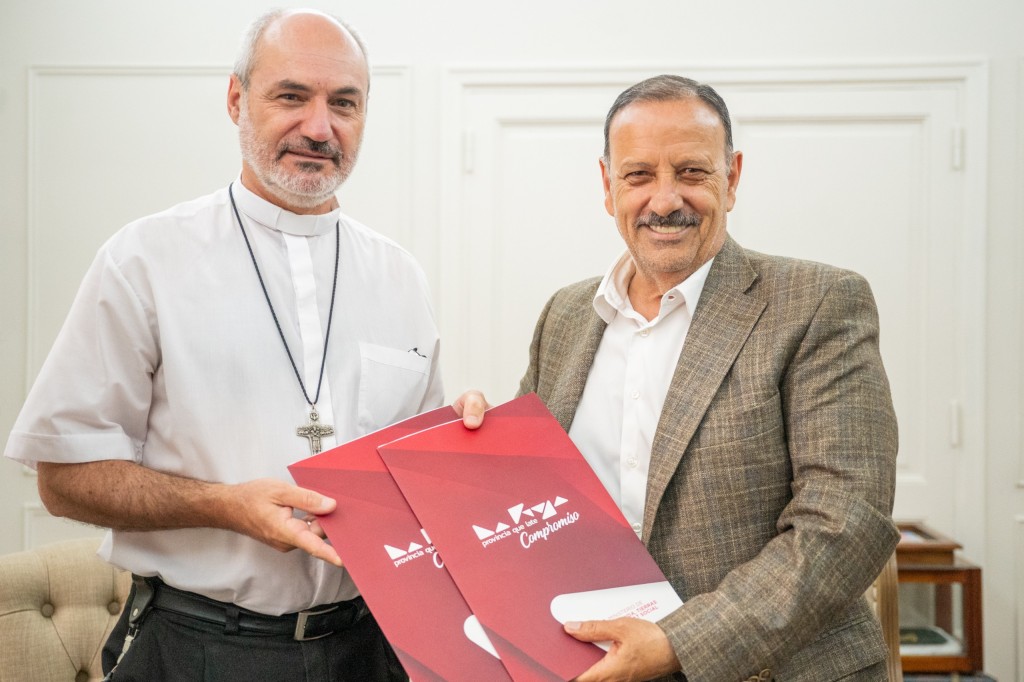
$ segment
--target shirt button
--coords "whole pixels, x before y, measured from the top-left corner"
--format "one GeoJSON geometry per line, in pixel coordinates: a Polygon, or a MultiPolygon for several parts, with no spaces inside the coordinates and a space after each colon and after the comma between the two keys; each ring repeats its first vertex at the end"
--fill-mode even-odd
{"type": "Polygon", "coordinates": [[[632,468],[636,468],[637,466],[637,460],[634,458],[630,458],[627,460],[627,464],[632,468]]]}
{"type": "Polygon", "coordinates": [[[650,332],[649,329],[645,329],[640,332],[640,336],[645,338],[648,337],[650,332]]]}
{"type": "Polygon", "coordinates": [[[633,391],[631,394],[632,399],[637,400],[635,399],[639,399],[640,395],[639,391],[633,391]]]}
{"type": "Polygon", "coordinates": [[[639,537],[640,533],[641,535],[642,527],[640,523],[632,523],[632,528],[634,531],[639,537]]]}

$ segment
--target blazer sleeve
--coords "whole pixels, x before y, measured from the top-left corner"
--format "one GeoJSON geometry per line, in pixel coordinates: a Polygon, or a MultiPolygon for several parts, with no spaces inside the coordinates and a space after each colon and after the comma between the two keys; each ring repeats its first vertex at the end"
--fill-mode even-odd
{"type": "MultiPolygon", "coordinates": [[[[813,641],[862,617],[856,603],[894,549],[899,536],[891,519],[894,489],[897,430],[889,387],[879,354],[877,309],[866,280],[846,271],[827,287],[809,321],[801,324],[802,336],[795,335],[778,372],[762,380],[777,382],[784,444],[791,469],[791,497],[775,520],[775,535],[749,560],[731,568],[713,590],[691,596],[679,610],[660,621],[689,680],[745,679],[761,670],[791,669],[795,659],[820,667],[809,679],[830,679],[832,663],[855,671],[865,663],[857,643],[835,640],[851,650],[822,651],[818,662],[804,661],[813,641]]],[[[758,446],[742,441],[722,447],[735,451],[758,446]]],[[[737,537],[715,537],[707,542],[741,542],[737,537]]],[[[759,495],[754,482],[747,482],[750,496],[759,495]]],[[[663,547],[674,540],[661,538],[657,542],[663,547]]],[[[676,557],[684,564],[685,549],[676,557]]]]}
{"type": "Polygon", "coordinates": [[[529,352],[529,364],[526,372],[521,380],[517,396],[521,396],[538,390],[541,347],[545,323],[556,296],[552,296],[545,305],[536,324],[529,352]]]}

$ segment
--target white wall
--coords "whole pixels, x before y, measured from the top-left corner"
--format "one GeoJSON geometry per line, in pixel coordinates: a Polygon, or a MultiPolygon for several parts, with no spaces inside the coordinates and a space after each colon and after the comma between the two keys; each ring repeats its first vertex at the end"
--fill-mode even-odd
{"type": "MultiPolygon", "coordinates": [[[[382,78],[372,101],[365,157],[344,194],[357,217],[389,230],[418,256],[432,280],[444,333],[457,339],[469,335],[474,312],[447,284],[442,248],[453,247],[441,199],[454,180],[442,173],[444,112],[453,110],[444,79],[457,67],[511,68],[634,67],[639,70],[674,64],[696,71],[775,64],[805,68],[819,65],[926,64],[936,61],[982,63],[987,75],[988,144],[983,154],[988,181],[976,235],[984,251],[984,282],[976,283],[983,297],[966,317],[978,320],[985,349],[960,348],[981,374],[981,390],[966,408],[982,418],[967,425],[978,448],[964,453],[979,481],[964,481],[962,490],[981,490],[982,523],[961,538],[985,573],[986,669],[1001,680],[1024,680],[1024,440],[1019,424],[1024,420],[1024,275],[1024,191],[1024,3],[1014,0],[824,3],[802,0],[782,4],[746,0],[714,4],[662,0],[631,4],[594,0],[530,1],[507,5],[468,1],[396,0],[392,2],[334,3],[320,7],[341,14],[361,30],[382,78]],[[360,188],[386,184],[407,192],[388,205],[359,205],[360,188]],[[416,119],[397,132],[388,127],[404,119],[385,107],[390,100],[413,105],[416,119]]],[[[44,316],[63,313],[30,308],[31,263],[40,263],[39,221],[52,215],[67,225],[42,225],[52,235],[66,229],[70,241],[52,246],[56,263],[67,263],[57,287],[75,286],[78,263],[91,257],[73,238],[84,235],[89,214],[79,223],[37,201],[39,183],[55,183],[84,206],[110,205],[112,230],[128,219],[206,189],[206,178],[226,173],[201,161],[208,156],[197,138],[195,150],[162,148],[163,121],[184,95],[172,86],[121,106],[125,133],[138,140],[138,155],[111,159],[100,139],[90,140],[95,156],[87,168],[59,168],[60,156],[44,159],[29,139],[87,136],[105,123],[84,118],[71,130],[46,127],[68,117],[45,118],[29,102],[81,112],[95,111],[95,98],[117,96],[98,88],[63,87],[60,75],[67,67],[117,67],[228,72],[242,28],[265,4],[252,1],[145,3],[116,0],[5,0],[0,6],[0,263],[0,436],[8,433],[38,359],[30,357],[30,335],[48,333],[44,316]],[[116,164],[129,164],[135,181],[108,187],[101,181],[116,164]],[[196,166],[180,168],[192,150],[196,166]]],[[[35,502],[34,479],[8,461],[0,462],[0,519],[0,552],[14,551],[26,544],[25,505],[35,502]]],[[[561,173],[594,172],[550,167],[541,159],[525,186],[538,186],[546,176],[556,187],[561,173]]],[[[848,209],[871,219],[871,196],[850,196],[848,209]]],[[[504,201],[530,206],[512,177],[504,201]]],[[[221,102],[199,101],[194,106],[210,108],[211,116],[224,116],[221,102]]],[[[455,372],[447,390],[454,396],[467,380],[455,372]]],[[[807,173],[827,172],[808,158],[807,173]]],[[[801,193],[801,177],[792,177],[792,194],[801,193]]],[[[594,206],[585,206],[580,215],[598,216],[594,206]]],[[[453,371],[460,359],[445,357],[453,371]]]]}

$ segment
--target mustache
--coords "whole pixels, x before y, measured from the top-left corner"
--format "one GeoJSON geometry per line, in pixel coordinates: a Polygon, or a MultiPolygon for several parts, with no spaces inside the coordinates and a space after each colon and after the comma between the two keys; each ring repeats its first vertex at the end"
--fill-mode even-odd
{"type": "Polygon", "coordinates": [[[699,226],[701,222],[701,218],[700,214],[678,209],[665,216],[652,212],[646,214],[636,219],[635,228],[646,227],[695,227],[699,226]]]}
{"type": "Polygon", "coordinates": [[[336,166],[340,164],[343,154],[342,150],[328,141],[317,141],[303,136],[299,141],[284,141],[278,149],[277,160],[279,160],[287,153],[291,151],[298,150],[309,152],[327,157],[325,160],[331,160],[336,166]]]}

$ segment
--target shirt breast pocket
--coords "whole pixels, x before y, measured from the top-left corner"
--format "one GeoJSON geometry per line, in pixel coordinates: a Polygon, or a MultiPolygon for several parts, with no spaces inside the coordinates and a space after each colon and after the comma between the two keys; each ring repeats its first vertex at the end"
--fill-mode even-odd
{"type": "Polygon", "coordinates": [[[358,401],[358,422],[361,429],[368,432],[384,427],[402,419],[415,415],[419,412],[427,389],[431,364],[431,360],[413,351],[361,342],[359,346],[361,359],[358,401]]]}

